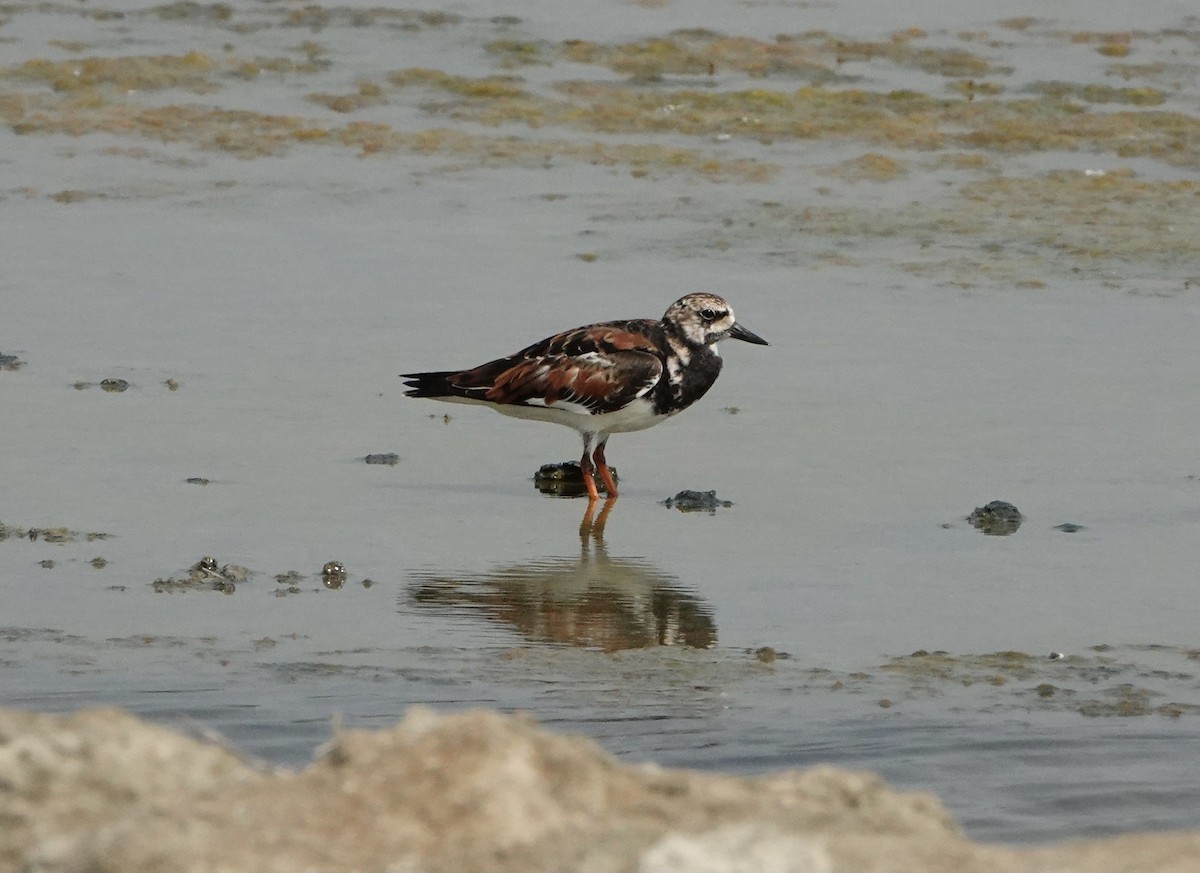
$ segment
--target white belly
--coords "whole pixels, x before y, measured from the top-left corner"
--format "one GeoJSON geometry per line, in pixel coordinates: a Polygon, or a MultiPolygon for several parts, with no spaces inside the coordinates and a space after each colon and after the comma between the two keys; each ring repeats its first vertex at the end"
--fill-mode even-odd
{"type": "Polygon", "coordinates": [[[585,407],[566,402],[559,402],[551,406],[541,406],[506,404],[497,404],[485,401],[476,401],[463,398],[436,398],[446,400],[487,406],[503,414],[511,417],[555,423],[573,428],[581,433],[606,434],[643,430],[663,421],[667,416],[654,414],[652,402],[645,398],[638,398],[620,410],[601,414],[590,414],[585,407]]]}

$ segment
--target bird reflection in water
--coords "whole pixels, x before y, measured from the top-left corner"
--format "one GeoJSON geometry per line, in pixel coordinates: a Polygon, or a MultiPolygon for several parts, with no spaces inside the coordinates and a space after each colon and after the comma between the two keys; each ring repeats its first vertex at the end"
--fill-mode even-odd
{"type": "Polygon", "coordinates": [[[414,573],[408,600],[417,606],[472,614],[513,629],[531,641],[597,648],[608,652],[667,645],[706,648],[716,645],[716,627],[708,604],[679,585],[679,580],[641,558],[611,558],[603,539],[604,526],[614,501],[607,501],[593,520],[594,502],[589,507],[580,528],[580,557],[551,557],[474,576],[453,577],[432,573],[414,573]]]}

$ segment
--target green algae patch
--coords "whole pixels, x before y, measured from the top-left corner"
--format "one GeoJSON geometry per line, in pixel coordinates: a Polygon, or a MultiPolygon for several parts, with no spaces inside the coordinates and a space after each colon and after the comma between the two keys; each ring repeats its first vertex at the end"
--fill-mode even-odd
{"type": "Polygon", "coordinates": [[[248,81],[255,80],[267,72],[281,76],[295,73],[308,74],[316,73],[329,67],[329,61],[322,58],[317,54],[310,54],[304,59],[296,59],[284,56],[272,57],[257,57],[245,60],[230,58],[225,65],[228,76],[248,81]]]}
{"type": "Polygon", "coordinates": [[[1155,698],[1162,697],[1161,693],[1127,683],[1107,689],[1100,696],[1079,701],[1076,708],[1080,714],[1089,717],[1104,717],[1109,716],[1126,717],[1151,715],[1156,709],[1154,702],[1155,698]]]}
{"type": "Polygon", "coordinates": [[[235,15],[233,7],[225,3],[200,3],[193,0],[181,0],[177,2],[155,6],[144,10],[143,14],[152,16],[165,21],[178,21],[182,20],[220,23],[231,21],[235,15]]]}
{"type": "MultiPolygon", "coordinates": [[[[592,83],[564,83],[556,90],[573,100],[573,105],[559,112],[565,122],[605,132],[667,132],[704,136],[721,133],[803,139],[851,135],[856,131],[902,127],[907,120],[880,96],[858,91],[835,91],[810,86],[791,93],[760,89],[732,92],[710,92],[691,89],[656,92],[592,83]]],[[[919,123],[921,130],[930,126],[919,123]]]]}
{"type": "Polygon", "coordinates": [[[991,81],[983,81],[972,79],[961,79],[949,82],[947,88],[970,101],[980,97],[995,97],[1005,92],[1005,86],[999,83],[991,81]]]}
{"type": "MultiPolygon", "coordinates": [[[[793,90],[757,88],[733,91],[632,86],[628,84],[568,81],[553,86],[560,100],[535,95],[510,77],[471,78],[416,68],[391,74],[388,82],[402,88],[418,86],[442,92],[454,99],[424,103],[424,110],[458,120],[489,124],[524,123],[532,127],[563,126],[599,133],[665,133],[710,137],[716,135],[743,136],[762,140],[846,138],[909,149],[974,148],[1004,153],[1061,150],[1108,151],[1124,157],[1150,157],[1185,166],[1200,165],[1200,121],[1188,115],[1154,110],[1097,111],[1059,90],[1033,99],[948,99],[910,90],[883,92],[809,85],[793,90]]],[[[1081,86],[1079,94],[1146,105],[1157,99],[1152,89],[1089,90],[1081,86]]]]}
{"type": "Polygon", "coordinates": [[[831,65],[815,47],[783,38],[770,42],[743,37],[729,37],[701,30],[683,30],[667,36],[613,45],[605,45],[583,40],[569,41],[562,46],[562,56],[569,61],[603,66],[634,79],[653,81],[666,76],[711,76],[719,72],[735,71],[761,78],[771,76],[827,79],[836,75],[831,65]]]}
{"type": "Polygon", "coordinates": [[[545,115],[551,104],[527,91],[519,77],[510,76],[465,77],[427,68],[410,68],[390,73],[386,79],[393,86],[399,88],[419,88],[449,96],[454,99],[428,102],[421,107],[427,112],[493,126],[514,123],[520,123],[533,128],[541,127],[550,121],[545,115]]]}
{"type": "Polygon", "coordinates": [[[1034,657],[1022,652],[1010,651],[971,655],[954,655],[947,652],[919,650],[907,656],[894,658],[878,668],[893,674],[900,674],[913,681],[920,682],[931,680],[955,683],[968,686],[977,683],[984,683],[996,686],[1003,685],[1013,679],[1026,679],[1035,675],[1034,657]]]}
{"type": "Polygon", "coordinates": [[[59,203],[72,203],[81,202],[103,195],[98,195],[91,192],[83,191],[76,189],[65,189],[52,195],[51,199],[59,203]]]}
{"type": "Polygon", "coordinates": [[[546,43],[536,41],[505,39],[498,39],[485,44],[484,49],[500,67],[509,68],[532,65],[550,65],[553,61],[552,55],[548,52],[546,43]]]}
{"type": "Polygon", "coordinates": [[[308,95],[306,99],[340,113],[350,113],[361,109],[386,103],[381,86],[368,82],[361,82],[354,93],[348,94],[339,94],[316,93],[308,95]]]}
{"type": "Polygon", "coordinates": [[[364,8],[322,6],[318,4],[307,4],[302,7],[287,10],[281,22],[284,27],[306,28],[315,32],[331,27],[388,27],[408,31],[417,31],[429,28],[442,28],[459,24],[464,20],[457,14],[434,10],[427,11],[391,8],[380,6],[364,8]]]}
{"type": "MultiPolygon", "coordinates": [[[[888,254],[880,259],[913,275],[937,277],[967,288],[991,282],[1032,289],[1043,287],[1050,275],[1089,276],[1104,282],[1131,264],[1178,278],[1178,293],[1186,291],[1185,278],[1195,275],[1195,240],[1200,238],[1200,180],[1144,179],[1127,170],[1053,171],[1036,175],[1006,176],[999,171],[996,160],[977,153],[950,152],[907,164],[909,173],[930,171],[924,166],[981,176],[954,183],[943,195],[868,205],[806,196],[798,202],[759,201],[694,220],[682,250],[704,252],[718,241],[729,247],[767,252],[786,263],[812,268],[861,262],[871,239],[889,239],[888,254]],[[827,253],[811,246],[821,240],[837,248],[827,253]]],[[[832,174],[856,176],[861,158],[832,168],[832,174]]]]}
{"type": "Polygon", "coordinates": [[[95,132],[118,134],[134,134],[167,143],[186,142],[199,148],[221,150],[247,157],[281,154],[297,132],[310,129],[307,120],[294,116],[277,116],[246,111],[224,110],[193,106],[174,106],[146,108],[113,104],[95,108],[91,111],[31,112],[13,127],[19,133],[60,133],[77,136],[95,132]]]}
{"type": "MultiPolygon", "coordinates": [[[[999,81],[1008,71],[961,47],[938,47],[918,28],[879,41],[856,41],[817,31],[762,40],[691,29],[610,46],[578,39],[559,43],[508,38],[506,20],[491,23],[503,36],[482,46],[494,63],[505,68],[589,64],[607,67],[628,77],[624,82],[565,80],[539,70],[538,87],[513,74],[469,76],[431,68],[406,68],[346,90],[310,92],[306,100],[342,116],[389,103],[415,105],[434,121],[424,130],[334,124],[325,110],[297,116],[292,102],[278,106],[278,92],[255,111],[196,105],[149,105],[139,94],[174,89],[200,94],[237,88],[240,95],[267,73],[272,83],[328,70],[327,48],[310,40],[292,48],[295,56],[246,58],[227,46],[226,53],[28,60],[0,71],[0,118],[18,134],[112,134],[186,143],[248,157],[275,155],[298,146],[353,147],[363,156],[408,153],[449,157],[461,166],[543,165],[558,158],[624,168],[640,179],[687,171],[715,180],[763,181],[779,169],[753,145],[806,140],[859,142],[868,148],[862,156],[834,166],[831,173],[850,183],[899,179],[917,165],[894,154],[903,150],[955,155],[960,169],[972,170],[966,155],[981,155],[978,171],[987,173],[992,156],[1055,151],[1084,151],[1126,158],[1143,157],[1182,167],[1200,167],[1200,119],[1161,109],[1172,88],[1043,82],[1011,98],[999,81]],[[936,95],[914,87],[872,90],[838,71],[848,66],[896,65],[941,78],[936,95]],[[528,138],[445,132],[461,123],[570,133],[561,137],[528,138]],[[738,157],[682,144],[679,137],[738,142],[738,157]],[[718,78],[730,71],[757,79],[752,87],[726,88],[718,78]],[[620,136],[639,137],[638,144],[612,142],[620,136]],[[578,142],[580,132],[596,137],[593,143],[578,142]],[[693,76],[682,85],[668,77],[693,76]],[[646,140],[671,136],[670,144],[646,140]]],[[[455,21],[402,11],[307,7],[268,14],[280,26],[444,26],[455,21]]],[[[223,26],[230,19],[224,8],[184,2],[137,13],[223,26]]],[[[1171,198],[1158,190],[1153,199],[1186,208],[1179,223],[1190,228],[1191,203],[1181,191],[1171,198]]],[[[987,223],[960,207],[968,229],[987,223]]],[[[1086,253],[1095,248],[1082,239],[1062,247],[1086,253]]],[[[1129,77],[1162,70],[1124,65],[1129,77]]]]}
{"type": "Polygon", "coordinates": [[[913,38],[898,35],[889,41],[858,41],[830,39],[825,42],[825,49],[834,53],[838,63],[883,59],[899,66],[916,69],[928,73],[952,78],[985,76],[997,72],[986,59],[964,49],[952,48],[921,47],[913,45],[913,38]]]}
{"type": "Polygon", "coordinates": [[[711,76],[731,70],[754,77],[802,78],[817,82],[844,78],[837,68],[845,63],[883,60],[899,66],[948,77],[979,77],[999,72],[984,58],[965,49],[916,45],[927,35],[918,29],[899,32],[887,40],[865,41],[838,38],[823,31],[779,35],[772,41],[724,35],[701,29],[678,30],[669,35],[616,44],[602,44],[585,40],[569,40],[561,46],[561,56],[568,61],[602,66],[636,80],[655,81],[667,76],[711,76]]]}
{"type": "MultiPolygon", "coordinates": [[[[1103,654],[1064,656],[1060,654],[1038,657],[1019,651],[967,654],[920,650],[891,660],[879,667],[879,678],[872,682],[872,691],[889,690],[889,706],[911,700],[969,695],[984,712],[1008,708],[1072,712],[1087,717],[1146,717],[1155,715],[1172,719],[1200,714],[1200,704],[1171,697],[1195,689],[1195,676],[1189,672],[1148,666],[1139,659],[1125,659],[1145,653],[1146,647],[1131,646],[1115,650],[1105,646],[1103,654]]],[[[1154,655],[1169,662],[1187,654],[1185,650],[1167,646],[1155,646],[1154,655]]]]}
{"type": "Polygon", "coordinates": [[[907,171],[903,163],[889,156],[876,153],[866,153],[856,158],[842,162],[830,169],[833,174],[852,182],[865,181],[884,182],[899,178],[905,175],[907,171]]]}
{"type": "MultiPolygon", "coordinates": [[[[303,144],[355,146],[364,156],[382,153],[415,153],[456,157],[482,165],[543,165],[548,159],[561,158],[614,167],[626,164],[636,176],[647,177],[678,173],[693,173],[714,180],[764,181],[775,175],[776,165],[749,158],[728,158],[685,147],[653,144],[583,143],[552,139],[490,137],[442,128],[420,131],[401,131],[384,124],[323,125],[301,116],[195,106],[144,107],[125,96],[106,98],[94,89],[58,97],[15,95],[0,97],[0,117],[19,134],[65,134],[76,137],[98,132],[154,139],[164,143],[189,143],[201,149],[226,151],[242,157],[279,155],[293,146],[303,144]]],[[[519,120],[535,128],[542,124],[541,104],[513,77],[468,78],[418,68],[391,74],[389,84],[403,88],[418,86],[450,94],[457,100],[428,106],[433,114],[449,113],[494,125],[519,120]]],[[[351,94],[313,94],[307,99],[342,114],[386,102],[383,86],[365,81],[351,94]]],[[[212,66],[187,62],[209,74],[212,66]]]]}
{"type": "Polygon", "coordinates": [[[1166,94],[1159,89],[1147,87],[1116,87],[1100,85],[1081,85],[1064,82],[1040,82],[1032,85],[1029,89],[1057,100],[1074,99],[1090,103],[1116,103],[1140,106],[1157,106],[1166,101],[1166,94]]]}
{"type": "Polygon", "coordinates": [[[767,181],[779,171],[777,165],[746,159],[725,159],[694,149],[647,144],[584,142],[502,136],[483,136],[449,128],[436,128],[419,131],[398,131],[385,124],[356,122],[330,132],[331,137],[342,144],[357,147],[362,155],[403,153],[454,158],[463,162],[463,166],[514,166],[545,167],[548,160],[561,159],[613,168],[628,167],[632,176],[640,178],[654,178],[682,173],[693,174],[715,182],[736,181],[767,181]]]}
{"type": "MultiPolygon", "coordinates": [[[[559,158],[602,166],[627,167],[640,177],[689,173],[715,181],[766,181],[779,170],[775,165],[751,159],[730,159],[689,148],[658,145],[587,142],[481,135],[448,128],[402,131],[381,123],[352,122],[341,126],[325,126],[301,116],[179,105],[148,108],[124,103],[102,101],[81,106],[68,98],[51,100],[28,98],[0,103],[0,112],[17,134],[63,134],[78,136],[99,132],[122,135],[136,135],[166,143],[185,142],[199,149],[224,151],[245,159],[282,154],[296,145],[344,146],[357,149],[360,155],[412,154],[453,158],[472,166],[544,166],[547,160],[559,158]]],[[[372,89],[367,89],[369,100],[377,99],[372,89]]]]}
{"type": "MultiPolygon", "coordinates": [[[[133,101],[138,93],[178,89],[198,94],[210,94],[223,88],[229,79],[252,81],[267,73],[281,75],[316,73],[327,68],[330,62],[322,57],[323,49],[315,43],[304,43],[296,48],[302,57],[265,57],[243,58],[231,54],[215,59],[206,53],[195,51],[180,55],[162,55],[106,57],[89,57],[59,61],[32,59],[0,71],[0,80],[44,86],[56,92],[76,95],[79,101],[89,101],[97,105],[109,101],[133,101]]],[[[0,94],[0,101],[15,97],[11,94],[0,94]]]]}
{"type": "Polygon", "coordinates": [[[960,212],[981,212],[1015,240],[1052,248],[1079,261],[1136,260],[1173,268],[1194,264],[1195,240],[1200,238],[1200,180],[1143,180],[1128,172],[1080,172],[1056,171],[1033,177],[988,179],[965,185],[961,190],[965,202],[959,205],[960,212]]]}
{"type": "Polygon", "coordinates": [[[210,56],[202,52],[194,51],[181,55],[133,56],[111,58],[93,57],[63,61],[40,59],[29,60],[6,71],[5,76],[48,84],[54,91],[70,91],[107,86],[125,91],[156,90],[170,88],[183,88],[195,91],[209,90],[212,86],[211,75],[216,65],[210,56]]]}
{"type": "Polygon", "coordinates": [[[912,92],[894,92],[883,95],[862,91],[838,91],[809,86],[790,93],[760,88],[731,92],[718,92],[698,89],[664,90],[579,81],[557,83],[553,88],[562,99],[549,99],[530,93],[506,77],[474,79],[421,69],[398,71],[387,78],[396,87],[423,87],[439,90],[457,99],[424,103],[424,110],[459,120],[490,124],[523,123],[537,127],[556,125],[600,133],[675,133],[701,137],[724,133],[763,137],[815,138],[826,136],[864,136],[910,146],[934,146],[946,139],[937,129],[936,113],[941,101],[912,92]]]}
{"type": "MultiPolygon", "coordinates": [[[[783,140],[853,140],[880,150],[973,151],[999,155],[1062,150],[1113,154],[1121,158],[1146,157],[1184,167],[1200,167],[1200,119],[1162,109],[1168,88],[1043,82],[1010,100],[997,80],[1008,72],[963,49],[931,47],[926,33],[911,28],[879,41],[847,40],[819,31],[760,40],[691,29],[610,46],[577,39],[557,44],[504,37],[484,44],[485,52],[503,67],[562,63],[603,65],[630,77],[621,83],[553,79],[535,89],[514,74],[468,76],[431,68],[400,69],[379,82],[363,81],[350,92],[313,91],[306,100],[343,115],[404,98],[432,117],[494,127],[520,125],[535,131],[558,128],[597,135],[677,136],[754,141],[767,145],[783,140]],[[936,95],[912,88],[881,90],[844,86],[851,79],[836,72],[848,64],[896,64],[949,79],[936,95]],[[716,78],[729,70],[761,79],[753,88],[719,88],[716,78]],[[693,76],[706,81],[671,86],[667,76],[693,76]]],[[[213,106],[139,106],[138,93],[178,88],[201,94],[253,82],[268,72],[281,78],[324,71],[331,65],[325,47],[309,40],[293,48],[299,57],[238,57],[231,48],[219,58],[197,51],[184,54],[25,61],[0,72],[16,88],[0,95],[0,115],[19,135],[43,132],[138,134],[246,155],[277,154],[289,144],[354,142],[366,154],[409,150],[412,142],[430,139],[419,132],[339,130],[321,120],[272,111],[244,112],[213,106]],[[31,83],[74,99],[53,101],[25,87],[31,83]]],[[[648,175],[683,165],[712,178],[764,179],[775,172],[767,162],[739,155],[738,161],[665,148],[655,156],[629,159],[634,175],[648,175]]],[[[455,22],[402,11],[333,9],[306,5],[276,22],[289,26],[443,25],[455,22]]],[[[847,181],[885,181],[905,174],[900,160],[863,157],[833,170],[847,181]]],[[[216,22],[228,19],[222,8],[184,3],[155,8],[154,15],[216,22]]],[[[522,151],[502,137],[489,146],[451,152],[455,154],[522,151]]],[[[568,157],[579,148],[553,140],[546,155],[568,157]]],[[[628,147],[606,142],[609,155],[628,147]]],[[[1112,42],[1112,34],[1087,37],[1112,42]]]]}
{"type": "Polygon", "coordinates": [[[388,74],[388,82],[397,87],[423,87],[436,89],[465,98],[492,101],[531,97],[522,86],[522,79],[512,76],[470,77],[450,74],[440,70],[425,68],[409,68],[388,74]]]}

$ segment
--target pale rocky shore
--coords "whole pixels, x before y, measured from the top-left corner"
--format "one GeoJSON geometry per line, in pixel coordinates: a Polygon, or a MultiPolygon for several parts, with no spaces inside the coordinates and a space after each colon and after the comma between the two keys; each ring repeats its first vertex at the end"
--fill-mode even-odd
{"type": "Polygon", "coordinates": [[[666,873],[840,871],[1191,871],[1200,869],[1200,833],[1135,834],[1031,849],[972,843],[933,795],[892,790],[876,775],[825,768],[748,778],[621,764],[588,739],[554,735],[527,718],[484,711],[442,716],[418,707],[388,731],[338,730],[313,763],[299,772],[269,768],[215,742],[195,739],[116,709],[91,709],[64,716],[0,709],[0,869],[51,871],[562,871],[666,873]]]}

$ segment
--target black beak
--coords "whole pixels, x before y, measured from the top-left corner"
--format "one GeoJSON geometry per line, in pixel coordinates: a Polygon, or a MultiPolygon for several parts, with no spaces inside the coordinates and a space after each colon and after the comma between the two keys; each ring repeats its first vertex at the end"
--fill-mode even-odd
{"type": "Polygon", "coordinates": [[[770,345],[767,341],[735,322],[732,327],[728,335],[729,337],[759,345],[770,345]]]}

